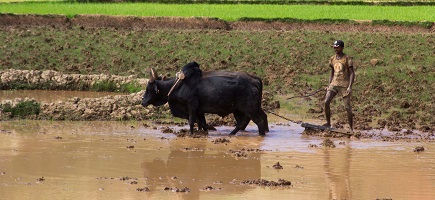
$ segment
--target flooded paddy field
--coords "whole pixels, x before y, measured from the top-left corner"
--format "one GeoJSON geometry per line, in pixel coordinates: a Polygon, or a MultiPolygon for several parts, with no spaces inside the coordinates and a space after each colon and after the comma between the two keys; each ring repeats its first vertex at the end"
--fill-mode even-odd
{"type": "MultiPolygon", "coordinates": [[[[186,137],[178,137],[174,134],[165,132],[179,132],[189,128],[178,123],[162,124],[152,120],[132,121],[72,121],[22,120],[0,121],[0,189],[1,199],[166,199],[326,199],[429,199],[435,196],[435,145],[433,135],[404,139],[383,140],[382,136],[398,134],[385,131],[371,131],[360,134],[371,137],[330,138],[305,134],[300,124],[286,121],[274,115],[269,115],[271,131],[264,137],[258,136],[257,127],[252,123],[243,131],[232,137],[227,137],[233,126],[219,126],[207,136],[198,138],[186,137]],[[328,138],[335,147],[324,147],[328,138]]],[[[17,98],[32,98],[42,102],[62,101],[73,97],[88,98],[97,98],[114,93],[64,91],[0,91],[2,100],[17,98]]],[[[284,110],[277,110],[277,113],[288,115],[284,110]]],[[[304,121],[319,123],[314,120],[304,119],[304,121]]]]}
{"type": "MultiPolygon", "coordinates": [[[[111,122],[105,121],[42,121],[21,120],[0,122],[0,193],[4,199],[240,199],[400,199],[432,199],[435,195],[435,143],[431,141],[407,141],[385,142],[374,139],[331,138],[336,147],[328,148],[321,145],[325,138],[302,135],[303,129],[299,124],[289,123],[275,123],[270,126],[271,131],[264,137],[259,137],[255,125],[249,125],[246,131],[231,137],[226,137],[233,127],[222,126],[210,132],[208,137],[200,138],[178,137],[173,134],[161,133],[165,126],[146,121],[111,122]],[[424,147],[424,151],[415,152],[416,147],[424,147]],[[272,181],[278,184],[271,186],[272,181]]],[[[188,128],[180,126],[171,126],[175,130],[188,128]]]]}

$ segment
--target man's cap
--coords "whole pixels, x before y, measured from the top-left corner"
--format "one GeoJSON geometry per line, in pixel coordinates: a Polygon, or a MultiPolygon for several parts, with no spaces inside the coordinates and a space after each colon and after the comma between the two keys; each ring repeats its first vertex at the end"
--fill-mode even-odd
{"type": "Polygon", "coordinates": [[[344,47],[344,42],[341,40],[336,40],[333,44],[332,46],[335,47],[340,47],[338,46],[344,47]]]}

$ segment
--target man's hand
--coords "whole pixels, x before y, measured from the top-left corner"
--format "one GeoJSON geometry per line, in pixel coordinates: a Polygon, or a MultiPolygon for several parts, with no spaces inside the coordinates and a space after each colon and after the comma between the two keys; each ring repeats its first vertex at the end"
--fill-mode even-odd
{"type": "Polygon", "coordinates": [[[352,91],[350,90],[352,90],[349,86],[346,90],[346,92],[343,96],[343,98],[344,98],[350,95],[352,91]]]}

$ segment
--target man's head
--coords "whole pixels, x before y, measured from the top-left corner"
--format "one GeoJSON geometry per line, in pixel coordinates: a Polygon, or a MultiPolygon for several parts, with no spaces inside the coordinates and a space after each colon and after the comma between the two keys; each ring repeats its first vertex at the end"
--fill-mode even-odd
{"type": "Polygon", "coordinates": [[[337,40],[333,43],[332,47],[333,47],[335,52],[337,55],[341,55],[343,51],[344,47],[344,42],[341,40],[337,40]]]}
{"type": "Polygon", "coordinates": [[[344,42],[341,40],[336,40],[333,44],[332,46],[335,47],[340,47],[344,48],[344,42]]]}

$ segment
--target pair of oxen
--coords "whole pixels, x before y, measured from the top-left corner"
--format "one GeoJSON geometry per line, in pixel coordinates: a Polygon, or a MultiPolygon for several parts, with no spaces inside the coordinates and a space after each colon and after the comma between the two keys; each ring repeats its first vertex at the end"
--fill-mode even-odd
{"type": "Polygon", "coordinates": [[[262,80],[258,77],[242,72],[216,71],[202,71],[197,62],[191,62],[184,66],[177,74],[175,78],[165,79],[164,77],[158,76],[155,70],[151,68],[150,77],[142,102],[142,106],[146,107],[150,104],[154,106],[160,106],[168,103],[173,116],[181,118],[188,119],[191,134],[193,134],[195,121],[198,125],[198,128],[207,132],[207,125],[205,117],[205,113],[216,114],[223,117],[232,113],[236,121],[236,127],[229,135],[234,135],[240,130],[244,130],[251,120],[258,126],[259,135],[264,136],[269,130],[268,125],[267,116],[261,107],[262,93],[262,80]]]}

